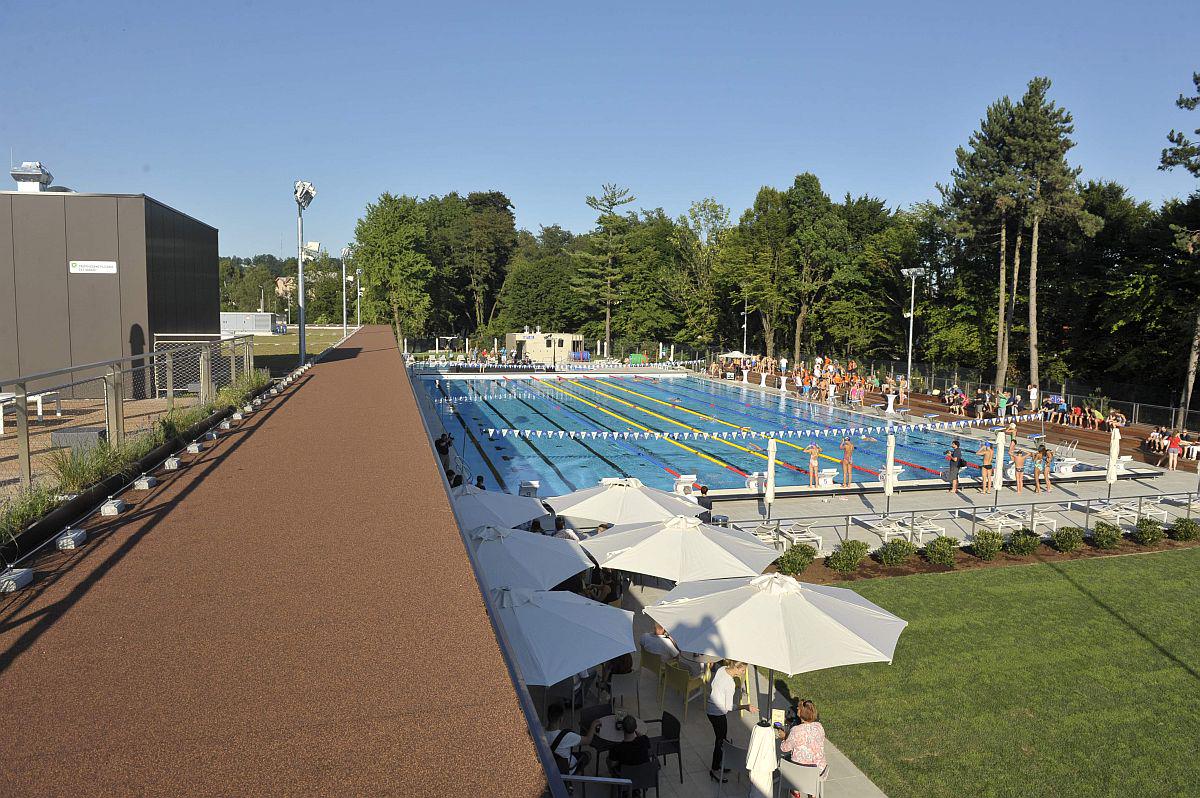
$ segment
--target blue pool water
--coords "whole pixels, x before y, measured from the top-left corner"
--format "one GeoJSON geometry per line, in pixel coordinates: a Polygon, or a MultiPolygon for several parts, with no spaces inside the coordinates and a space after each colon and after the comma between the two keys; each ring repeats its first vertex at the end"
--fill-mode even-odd
{"type": "MultiPolygon", "coordinates": [[[[566,433],[618,432],[737,433],[740,427],[758,431],[838,429],[880,425],[884,422],[830,406],[692,377],[659,378],[623,375],[595,377],[476,379],[424,378],[423,383],[444,426],[456,437],[456,451],[464,457],[473,475],[483,475],[487,487],[515,493],[523,480],[539,480],[541,496],[559,494],[596,484],[601,478],[632,476],[651,486],[669,490],[678,474],[696,474],[698,482],[714,489],[744,487],[747,473],[766,471],[766,439],[746,436],[725,440],[690,437],[682,439],[571,437],[566,433]],[[529,438],[487,431],[505,429],[534,430],[553,434],[529,438]]],[[[896,460],[905,469],[900,480],[936,478],[945,467],[944,453],[956,435],[934,430],[905,431],[898,426],[896,460]]],[[[840,436],[783,438],[778,444],[776,476],[777,485],[808,485],[809,454],[801,450],[813,442],[822,449],[819,468],[837,468],[840,483],[840,436]]],[[[886,458],[886,435],[855,435],[854,481],[877,482],[886,458]]],[[[967,462],[976,463],[977,440],[960,438],[967,462]]],[[[968,467],[963,475],[978,475],[978,470],[968,467]]]]}

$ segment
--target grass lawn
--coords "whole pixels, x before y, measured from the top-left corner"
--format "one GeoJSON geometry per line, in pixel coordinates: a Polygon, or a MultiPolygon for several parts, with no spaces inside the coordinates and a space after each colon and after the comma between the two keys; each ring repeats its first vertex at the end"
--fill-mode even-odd
{"type": "Polygon", "coordinates": [[[911,622],[900,638],[893,665],[856,666],[800,675],[790,680],[794,695],[815,700],[830,739],[892,798],[954,796],[1180,796],[1200,793],[1200,548],[1172,552],[875,580],[854,584],[855,591],[911,622]]]}
{"type": "MultiPolygon", "coordinates": [[[[299,338],[297,329],[293,325],[287,334],[272,336],[256,336],[254,343],[255,362],[257,367],[269,369],[273,375],[285,374],[298,364],[299,338]]],[[[317,354],[342,338],[341,326],[334,328],[322,329],[306,328],[306,350],[310,355],[317,354]]]]}

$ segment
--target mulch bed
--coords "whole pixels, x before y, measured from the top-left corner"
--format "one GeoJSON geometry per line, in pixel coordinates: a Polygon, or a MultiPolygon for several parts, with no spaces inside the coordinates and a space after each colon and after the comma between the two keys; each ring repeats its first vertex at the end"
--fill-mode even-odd
{"type": "Polygon", "coordinates": [[[923,574],[1042,563],[1066,562],[1093,558],[1159,552],[1200,546],[1200,541],[1178,541],[1167,539],[1153,545],[1145,546],[1135,543],[1126,537],[1113,549],[1098,549],[1086,542],[1074,552],[1061,553],[1044,542],[1034,555],[1018,556],[1000,552],[993,560],[985,561],[962,549],[957,550],[954,569],[933,565],[917,555],[904,564],[896,566],[884,566],[870,558],[864,561],[855,573],[844,575],[827,566],[823,558],[819,558],[797,577],[801,581],[817,584],[827,584],[923,574]]]}

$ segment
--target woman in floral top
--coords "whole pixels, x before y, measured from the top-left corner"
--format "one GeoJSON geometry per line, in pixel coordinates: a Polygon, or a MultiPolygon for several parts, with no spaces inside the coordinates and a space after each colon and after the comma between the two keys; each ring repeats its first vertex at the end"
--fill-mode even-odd
{"type": "MultiPolygon", "coordinates": [[[[821,777],[826,778],[827,762],[825,754],[825,731],[819,720],[819,716],[812,701],[804,699],[798,707],[799,722],[791,728],[790,732],[780,745],[781,752],[788,754],[791,761],[803,765],[816,766],[821,768],[821,777]]],[[[793,791],[792,796],[796,798],[799,794],[793,791]]]]}

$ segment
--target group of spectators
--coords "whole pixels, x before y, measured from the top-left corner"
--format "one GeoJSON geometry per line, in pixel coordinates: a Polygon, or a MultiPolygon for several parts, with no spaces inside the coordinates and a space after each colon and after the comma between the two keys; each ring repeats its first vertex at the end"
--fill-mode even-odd
{"type": "Polygon", "coordinates": [[[722,358],[710,364],[708,374],[714,377],[728,377],[739,380],[751,373],[766,375],[771,386],[794,391],[803,398],[832,403],[842,401],[860,405],[870,392],[885,395],[896,394],[895,407],[907,404],[910,389],[907,379],[902,376],[898,378],[862,373],[856,360],[850,359],[844,364],[833,358],[818,356],[811,360],[790,365],[787,358],[771,358],[750,356],[743,358],[722,358]]]}

